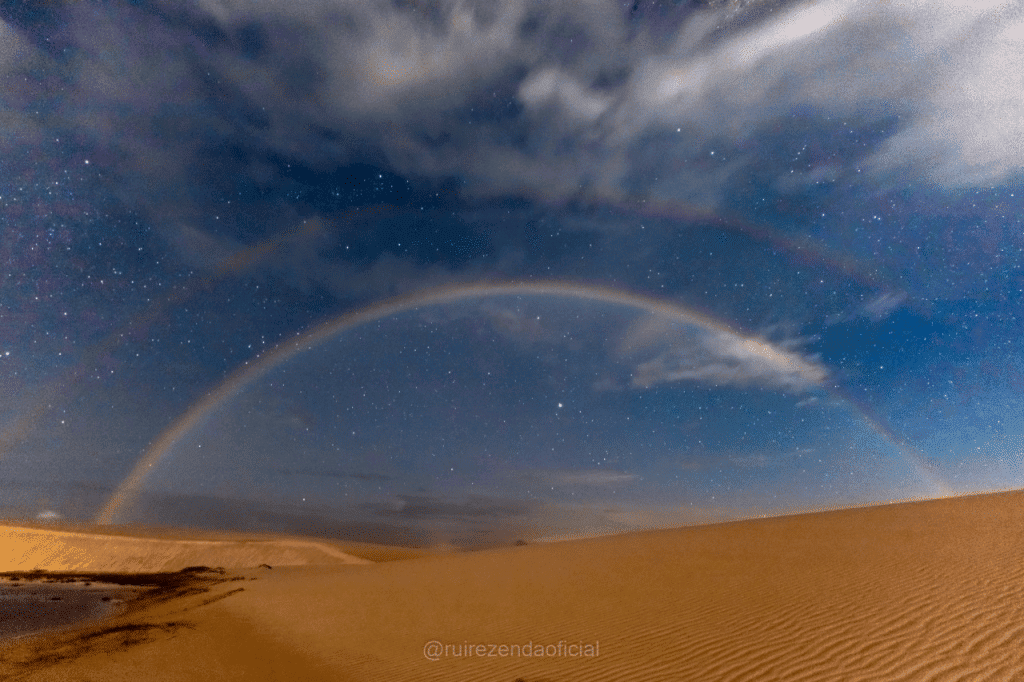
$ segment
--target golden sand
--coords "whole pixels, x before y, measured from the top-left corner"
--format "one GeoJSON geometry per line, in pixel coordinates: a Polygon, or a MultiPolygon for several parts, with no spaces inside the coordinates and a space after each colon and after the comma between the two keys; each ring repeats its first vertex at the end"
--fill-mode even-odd
{"type": "MultiPolygon", "coordinates": [[[[205,591],[147,603],[106,623],[0,646],[0,668],[18,680],[276,680],[393,681],[468,680],[486,682],[745,680],[1024,680],[1024,492],[1011,492],[765,519],[371,564],[326,563],[237,570],[205,591]],[[428,660],[432,640],[441,645],[428,660]]],[[[93,566],[127,564],[121,550],[106,539],[86,548],[93,566]]]]}
{"type": "Polygon", "coordinates": [[[191,566],[202,565],[232,568],[257,566],[261,563],[294,565],[336,563],[350,564],[369,563],[364,559],[348,554],[327,543],[295,539],[264,540],[176,539],[156,537],[135,537],[97,532],[90,533],[15,526],[0,526],[0,571],[23,571],[34,570],[96,572],[147,572],[172,571],[191,566]]]}

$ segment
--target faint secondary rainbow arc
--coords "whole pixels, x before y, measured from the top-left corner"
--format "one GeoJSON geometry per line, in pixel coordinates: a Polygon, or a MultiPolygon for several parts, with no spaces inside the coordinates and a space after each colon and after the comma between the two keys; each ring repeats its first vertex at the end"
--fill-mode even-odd
{"type": "Polygon", "coordinates": [[[939,476],[918,449],[909,444],[897,435],[879,419],[873,416],[870,408],[844,391],[837,390],[833,392],[855,409],[866,424],[884,439],[892,443],[914,469],[920,478],[941,496],[948,497],[954,495],[955,491],[939,476]]]}
{"type": "MultiPolygon", "coordinates": [[[[793,353],[772,346],[761,340],[743,336],[724,324],[677,304],[602,286],[547,281],[537,282],[490,283],[444,287],[388,300],[340,316],[317,326],[278,347],[252,364],[238,369],[219,386],[191,408],[156,439],[113,493],[95,518],[96,523],[113,523],[118,512],[137,497],[142,483],[178,440],[198,426],[221,404],[281,363],[345,331],[379,319],[426,306],[497,295],[543,295],[567,297],[623,305],[732,336],[742,342],[745,349],[795,373],[813,379],[807,383],[815,383],[824,378],[824,370],[793,353]]],[[[921,467],[908,458],[924,479],[921,467]]],[[[883,436],[885,432],[868,420],[883,436]]]]}

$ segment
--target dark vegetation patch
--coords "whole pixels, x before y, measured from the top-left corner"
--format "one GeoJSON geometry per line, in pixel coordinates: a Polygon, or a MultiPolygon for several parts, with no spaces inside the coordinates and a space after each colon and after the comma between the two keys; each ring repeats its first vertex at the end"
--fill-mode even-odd
{"type": "Polygon", "coordinates": [[[238,593],[244,591],[244,588],[236,588],[236,589],[205,599],[198,604],[198,606],[204,606],[221,600],[238,593]]]}
{"type": "Polygon", "coordinates": [[[169,621],[162,623],[131,623],[97,628],[47,641],[46,647],[32,648],[9,656],[0,650],[0,669],[10,672],[14,675],[13,679],[36,672],[43,668],[91,654],[112,654],[155,639],[161,635],[170,635],[183,628],[192,628],[191,624],[185,621],[169,621]]]}
{"type": "Polygon", "coordinates": [[[87,586],[94,582],[124,586],[149,587],[161,589],[174,589],[190,585],[204,584],[211,585],[228,579],[215,577],[225,575],[225,569],[202,566],[191,566],[175,572],[133,573],[94,572],[88,573],[64,572],[54,572],[43,570],[0,572],[0,579],[15,581],[29,581],[49,583],[69,583],[84,582],[87,586]]]}
{"type": "MultiPolygon", "coordinates": [[[[32,637],[0,647],[0,678],[13,680],[25,679],[44,668],[86,655],[115,653],[160,638],[172,637],[183,628],[191,629],[193,625],[185,620],[171,620],[164,622],[123,622],[147,607],[175,599],[208,593],[214,585],[245,579],[239,576],[228,576],[223,568],[195,566],[172,572],[124,574],[120,573],[83,573],[36,571],[22,572],[0,572],[0,579],[53,583],[91,582],[143,588],[142,593],[127,604],[127,610],[114,622],[77,630],[32,637]]],[[[207,605],[241,592],[245,589],[240,587],[202,600],[183,603],[181,612],[207,605]]]]}

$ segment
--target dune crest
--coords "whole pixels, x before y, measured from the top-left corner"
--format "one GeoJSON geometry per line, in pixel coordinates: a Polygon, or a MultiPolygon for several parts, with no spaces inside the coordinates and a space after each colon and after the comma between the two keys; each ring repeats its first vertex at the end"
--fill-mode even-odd
{"type": "Polygon", "coordinates": [[[648,682],[780,680],[868,682],[956,680],[1016,680],[1024,670],[1024,491],[832,511],[456,554],[428,556],[358,568],[307,565],[250,571],[208,593],[164,602],[133,612],[132,620],[0,648],[0,668],[6,660],[21,680],[114,679],[179,680],[287,680],[541,682],[648,682]],[[55,663],[47,652],[55,650],[77,652],[55,663]]]}
{"type": "Polygon", "coordinates": [[[269,565],[347,564],[366,564],[371,562],[343,552],[328,544],[307,540],[276,539],[272,540],[222,540],[153,538],[66,531],[27,527],[0,526],[0,571],[17,571],[40,570],[55,571],[152,572],[175,571],[189,566],[206,565],[233,569],[269,565]]]}

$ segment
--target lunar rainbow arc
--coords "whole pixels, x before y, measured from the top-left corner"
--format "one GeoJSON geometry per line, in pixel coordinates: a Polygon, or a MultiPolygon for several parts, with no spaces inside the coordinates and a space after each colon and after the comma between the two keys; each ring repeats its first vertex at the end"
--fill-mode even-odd
{"type": "MultiPolygon", "coordinates": [[[[826,376],[823,368],[793,353],[774,346],[760,339],[743,336],[722,323],[677,304],[607,287],[547,281],[475,284],[437,288],[388,300],[343,315],[323,323],[279,346],[252,364],[240,368],[179,418],[155,440],[111,495],[95,518],[96,523],[112,524],[120,511],[135,500],[144,481],[180,438],[197,427],[217,408],[251,383],[285,361],[345,331],[376,320],[425,306],[499,295],[537,295],[557,296],[629,306],[672,320],[730,336],[748,352],[756,354],[779,370],[805,378],[808,384],[819,384],[826,376]]],[[[903,454],[923,480],[936,487],[933,475],[927,477],[919,462],[903,454]]]]}

